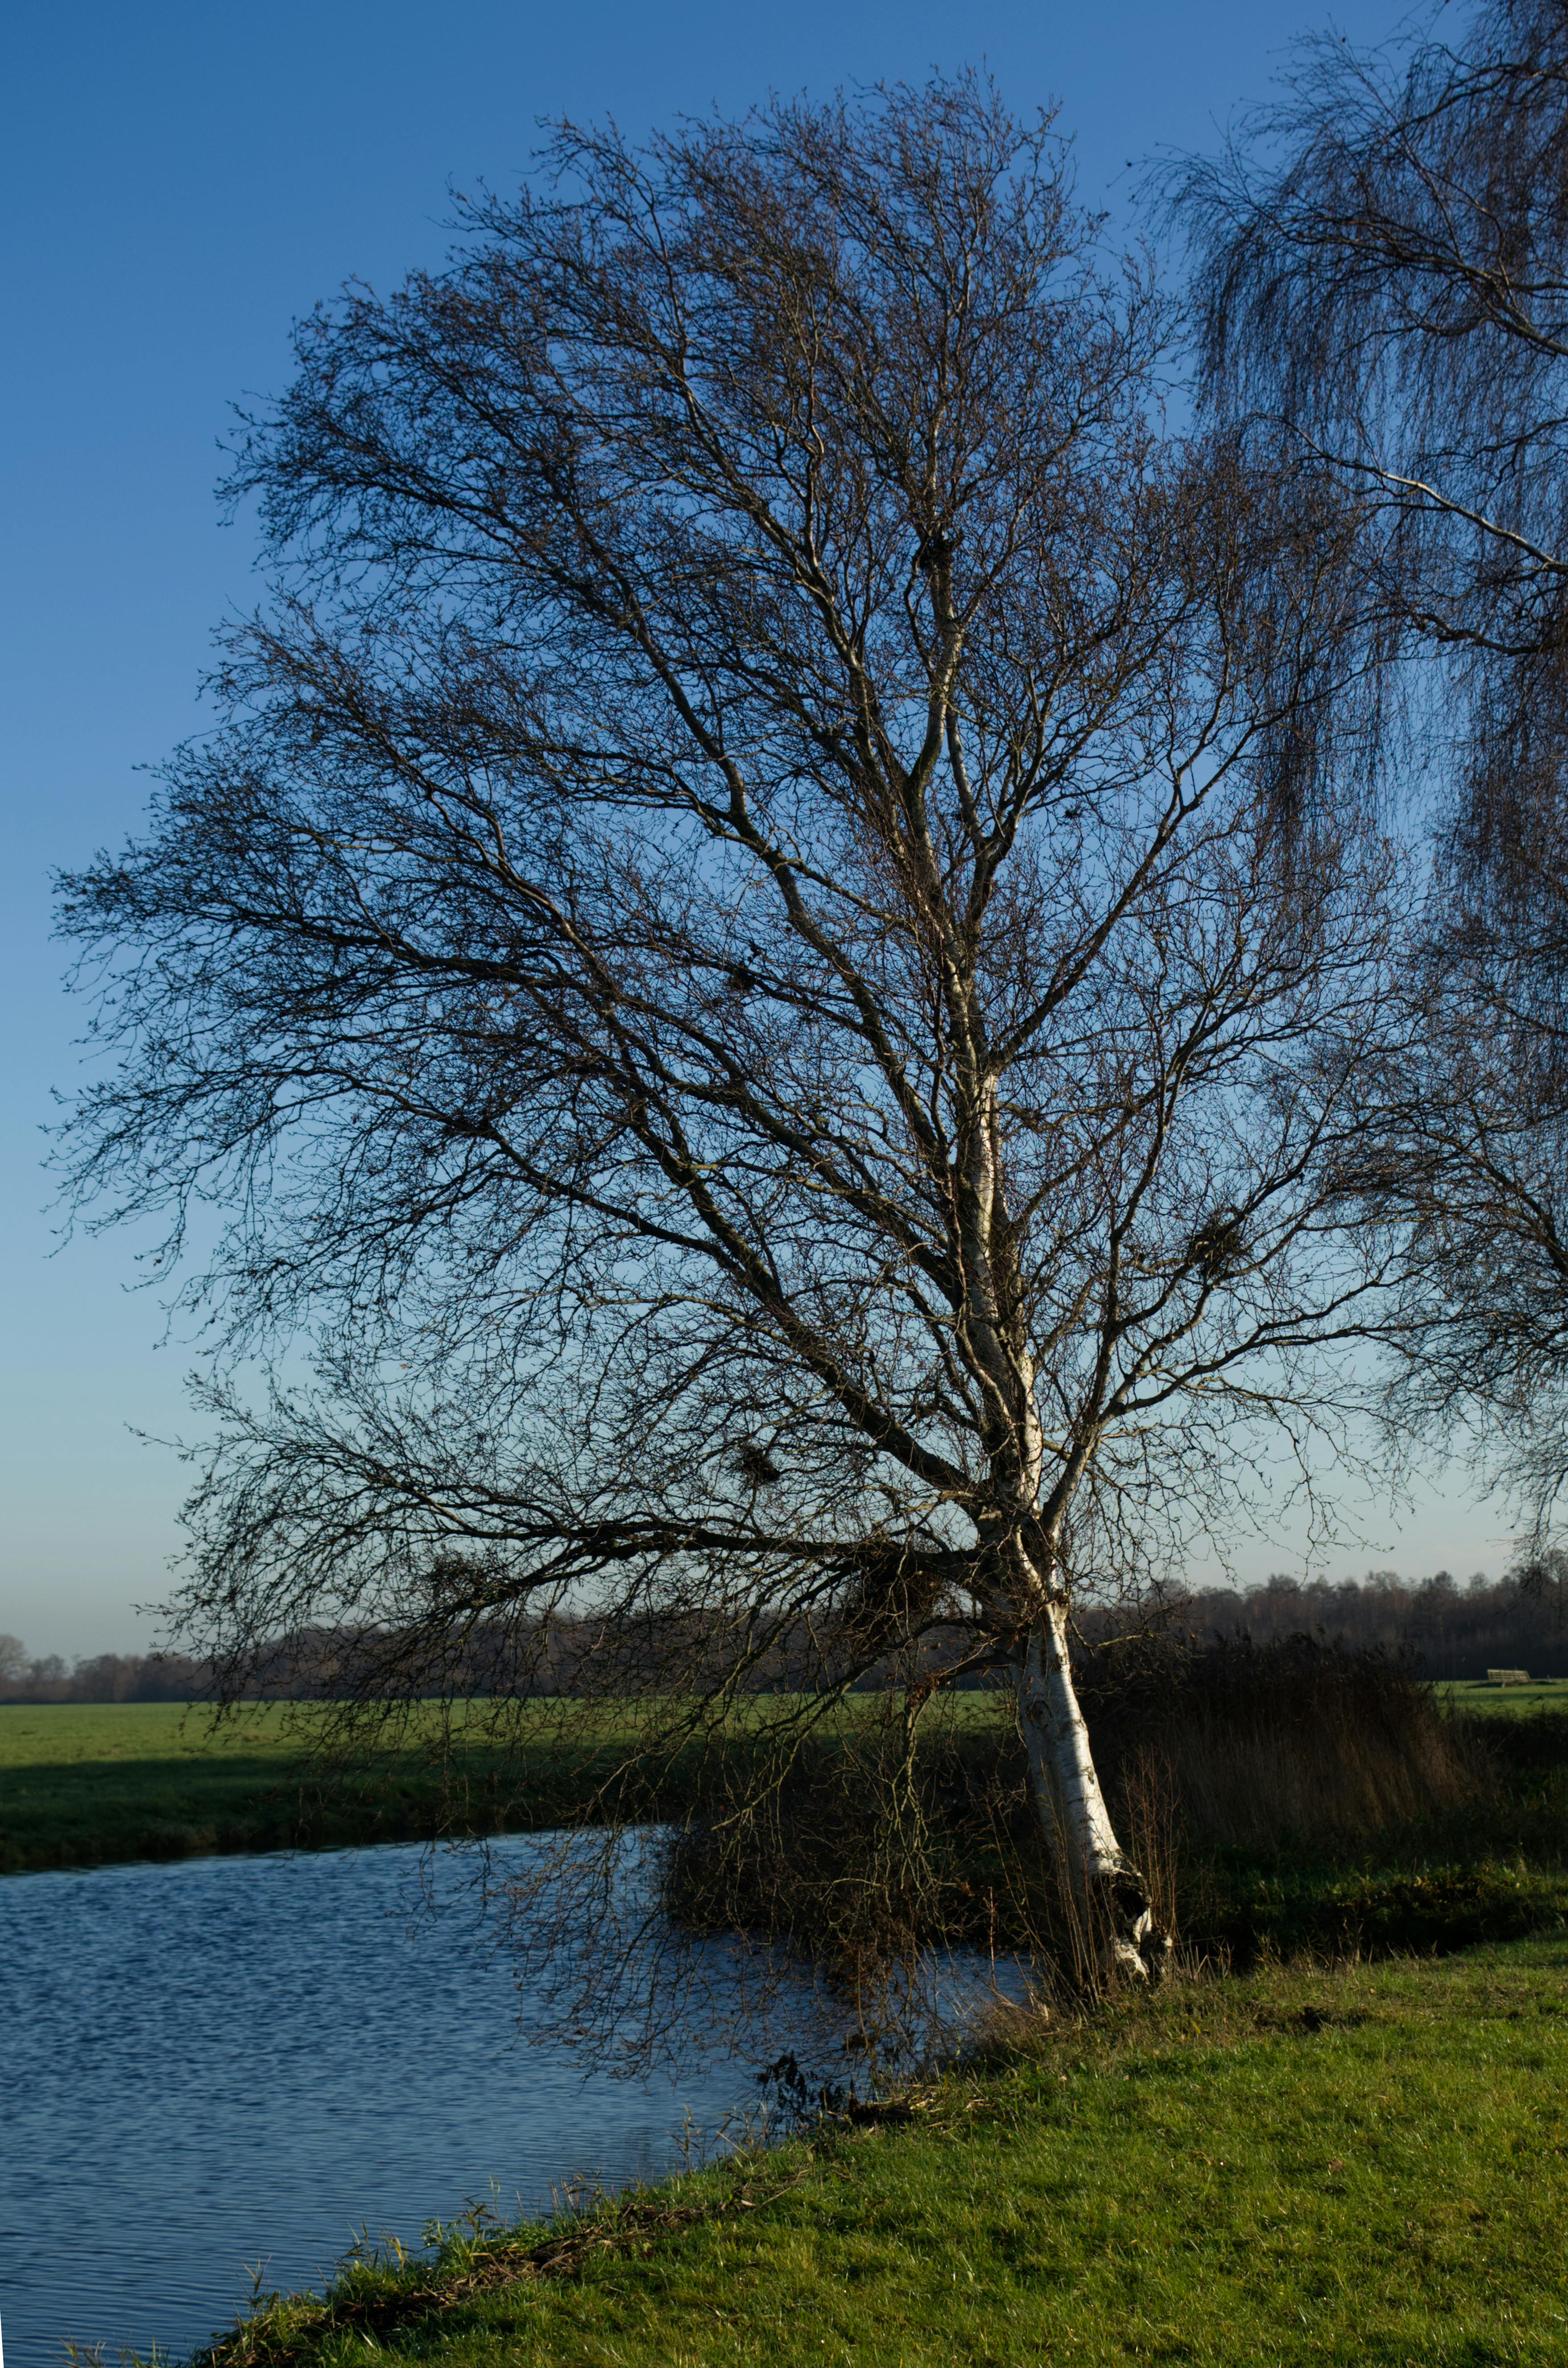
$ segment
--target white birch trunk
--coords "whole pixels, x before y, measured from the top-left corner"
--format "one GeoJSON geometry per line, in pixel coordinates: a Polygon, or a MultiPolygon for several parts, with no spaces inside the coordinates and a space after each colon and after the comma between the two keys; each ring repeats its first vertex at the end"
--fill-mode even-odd
{"type": "Polygon", "coordinates": [[[1086,1725],[1076,1696],[1070,1666],[1065,1608],[1059,1600],[1050,1600],[1033,1630],[1017,1679],[1020,1724],[1028,1750],[1033,1794],[1048,1848],[1053,1850],[1065,1872],[1088,1951],[1137,1978],[1160,1978],[1166,1969],[1171,1940],[1155,1926],[1147,1883],[1117,1840],[1091,1753],[1086,1725]]]}

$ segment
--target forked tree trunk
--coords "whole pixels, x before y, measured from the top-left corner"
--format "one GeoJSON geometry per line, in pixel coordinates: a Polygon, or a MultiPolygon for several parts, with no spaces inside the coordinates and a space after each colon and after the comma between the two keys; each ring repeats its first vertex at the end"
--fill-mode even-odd
{"type": "Polygon", "coordinates": [[[1028,1756],[1033,1795],[1046,1841],[1064,1874],[1087,1949],[1099,1965],[1111,1964],[1138,1978],[1161,1979],[1167,1969],[1172,1940],[1156,1923],[1148,1882],[1118,1842],[1096,1769],[1071,1671],[1065,1607],[1052,1600],[1031,1633],[1016,1677],[1020,1721],[1028,1756]]]}

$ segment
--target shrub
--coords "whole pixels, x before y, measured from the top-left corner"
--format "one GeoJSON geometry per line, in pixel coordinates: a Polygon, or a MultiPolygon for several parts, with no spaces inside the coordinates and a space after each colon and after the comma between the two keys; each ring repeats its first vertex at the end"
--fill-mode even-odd
{"type": "MultiPolygon", "coordinates": [[[[1260,1945],[1419,1946],[1526,1929],[1539,1912],[1503,1879],[1446,1872],[1379,1893],[1346,1864],[1440,1823],[1449,1855],[1455,1819],[1488,1808],[1497,1795],[1498,1769],[1480,1734],[1447,1715],[1404,1658],[1298,1637],[1260,1646],[1167,1635],[1089,1652],[1080,1689],[1120,1835],[1150,1881],[1168,1926],[1248,1956],[1260,1945]]],[[[666,1858],[666,1900],[688,1930],[744,1929],[818,1959],[859,1987],[881,1969],[937,1942],[1025,1951],[1056,1964],[1070,1986],[1075,1933],[1040,1852],[1022,1749],[1006,1697],[986,1709],[942,1699],[912,1722],[906,1695],[894,1691],[854,1703],[794,1754],[770,1786],[744,1747],[714,1764],[666,1858]]]]}

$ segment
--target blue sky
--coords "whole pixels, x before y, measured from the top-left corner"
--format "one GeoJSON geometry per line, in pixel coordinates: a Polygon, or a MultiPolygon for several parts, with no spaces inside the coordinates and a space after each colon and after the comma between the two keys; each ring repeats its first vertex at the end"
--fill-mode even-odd
{"type": "MultiPolygon", "coordinates": [[[[984,59],[1017,107],[1058,97],[1076,142],[1084,196],[1121,211],[1135,161],[1163,146],[1209,146],[1234,107],[1264,93],[1290,36],[1323,19],[1270,0],[1101,0],[1099,6],[818,4],[779,9],[585,0],[550,10],[511,0],[326,0],[267,7],[13,0],[5,37],[0,126],[6,363],[0,391],[0,498],[7,563],[0,577],[0,776],[7,859],[0,874],[6,1026],[0,1087],[0,1258],[10,1352],[0,1384],[6,1520],[0,1554],[0,1624],[40,1652],[130,1648],[151,1638],[131,1606],[162,1592],[186,1476],[176,1456],[131,1437],[187,1428],[180,1382],[188,1359],[135,1281],[134,1243],[121,1235],[57,1247],[40,1159],[52,1088],[70,1086],[82,1013],[61,991],[59,950],[49,942],[49,873],[134,828],[147,791],[143,768],[201,723],[195,695],[213,621],[256,597],[248,524],[222,528],[212,495],[230,401],[281,383],[290,320],[352,274],[383,286],[443,252],[447,185],[512,184],[526,167],[540,115],[613,115],[634,134],[681,111],[736,110],[767,93],[906,75],[984,59]]],[[[1390,1559],[1407,1568],[1499,1566],[1503,1517],[1456,1488],[1426,1496],[1401,1534],[1373,1508],[1377,1552],[1346,1549],[1334,1568],[1390,1559]]],[[[1358,41],[1382,37],[1395,12],[1356,0],[1334,22],[1358,41]]],[[[1290,1564],[1282,1537],[1243,1551],[1248,1576],[1290,1564]]]]}

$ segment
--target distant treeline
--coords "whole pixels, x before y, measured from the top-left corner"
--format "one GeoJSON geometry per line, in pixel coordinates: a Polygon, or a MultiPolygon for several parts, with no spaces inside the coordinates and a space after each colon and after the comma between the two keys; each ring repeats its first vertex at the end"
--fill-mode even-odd
{"type": "Polygon", "coordinates": [[[1481,1573],[1461,1583],[1447,1571],[1415,1582],[1386,1570],[1370,1571],[1361,1581],[1306,1582],[1275,1575],[1255,1588],[1207,1591],[1188,1598],[1176,1614],[1179,1623],[1202,1637],[1247,1635],[1262,1645],[1304,1633],[1358,1647],[1412,1653],[1430,1679],[1481,1679],[1491,1667],[1524,1668],[1535,1676],[1568,1676],[1568,1553],[1555,1550],[1493,1582],[1481,1573]]]}
{"type": "Polygon", "coordinates": [[[102,1655],[77,1658],[70,1665],[60,1656],[30,1657],[17,1638],[0,1634],[0,1702],[176,1702],[199,1699],[210,1690],[206,1665],[179,1655],[102,1655]]]}
{"type": "MultiPolygon", "coordinates": [[[[1481,1573],[1461,1583],[1445,1571],[1417,1581],[1379,1569],[1358,1580],[1304,1582],[1277,1574],[1251,1589],[1210,1589],[1178,1600],[1161,1614],[1163,1622],[1203,1640],[1245,1636],[1261,1645],[1304,1634],[1350,1646],[1411,1656],[1425,1675],[1438,1679],[1481,1679],[1494,1667],[1526,1668],[1534,1676],[1568,1676],[1568,1552],[1555,1550],[1493,1582],[1481,1573]]],[[[244,1691],[259,1698],[310,1699],[382,1691],[388,1677],[396,1690],[437,1692],[447,1683],[460,1691],[550,1695],[577,1691],[590,1663],[598,1690],[606,1688],[606,1634],[562,1623],[468,1639],[460,1664],[421,1674],[360,1638],[317,1634],[280,1642],[244,1691]]],[[[0,1635],[0,1702],[169,1702],[205,1699],[216,1691],[210,1665],[177,1654],[100,1655],[66,1663],[59,1656],[30,1659],[17,1638],[0,1635]]],[[[626,1638],[627,1690],[635,1690],[640,1674],[669,1664],[669,1639],[626,1638]]],[[[754,1679],[761,1690],[814,1681],[821,1667],[790,1668],[793,1653],[779,1653],[757,1667],[754,1679]]],[[[1125,1626],[1125,1615],[1089,1612],[1083,1622],[1087,1640],[1125,1626]]],[[[684,1645],[700,1658],[700,1644],[691,1635],[684,1645]]],[[[950,1639],[936,1657],[961,1648],[950,1639]]]]}

